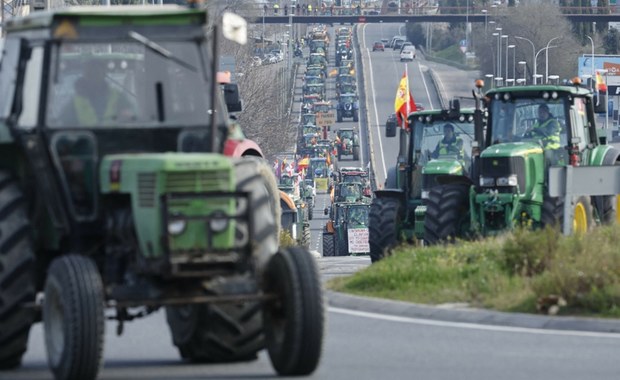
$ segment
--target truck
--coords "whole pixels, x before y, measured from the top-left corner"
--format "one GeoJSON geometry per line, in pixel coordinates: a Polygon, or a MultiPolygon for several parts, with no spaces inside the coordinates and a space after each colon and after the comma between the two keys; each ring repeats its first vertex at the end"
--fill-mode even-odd
{"type": "Polygon", "coordinates": [[[474,108],[461,108],[459,99],[452,100],[447,109],[426,110],[413,112],[408,117],[410,129],[398,128],[394,118],[388,118],[386,125],[386,137],[395,137],[399,131],[399,150],[395,164],[388,169],[384,188],[375,191],[370,211],[369,233],[370,253],[371,261],[376,262],[389,255],[393,247],[402,242],[410,242],[423,241],[425,237],[425,216],[427,212],[426,205],[431,190],[438,185],[437,180],[441,178],[447,181],[453,181],[471,177],[471,163],[478,147],[474,120],[476,115],[474,108]],[[461,153],[449,152],[440,155],[436,150],[443,137],[445,124],[453,125],[456,137],[462,141],[461,153]]]}
{"type": "Polygon", "coordinates": [[[27,347],[31,324],[42,320],[49,366],[56,379],[95,379],[101,367],[105,319],[115,319],[119,336],[126,323],[164,308],[172,342],[183,359],[195,362],[231,362],[256,359],[258,352],[266,347],[274,369],[283,376],[312,374],[319,364],[324,326],[324,309],[318,270],[309,252],[301,247],[278,247],[280,204],[276,181],[269,165],[257,156],[230,157],[222,153],[259,155],[256,150],[243,150],[243,136],[228,115],[228,108],[239,104],[234,91],[225,93],[216,79],[220,35],[243,43],[244,21],[230,12],[211,22],[205,10],[176,7],[120,7],[80,7],[38,12],[4,21],[5,38],[0,69],[0,210],[0,369],[17,368],[27,347]]]}
{"type": "MultiPolygon", "coordinates": [[[[571,168],[594,167],[601,173],[613,173],[613,166],[620,164],[620,151],[606,143],[606,136],[596,129],[593,95],[590,90],[581,86],[577,77],[570,86],[545,84],[495,88],[477,96],[477,106],[489,117],[485,126],[477,124],[477,130],[486,127],[486,134],[480,144],[481,152],[474,162],[473,175],[456,181],[440,181],[429,191],[424,228],[424,240],[430,244],[453,241],[458,238],[469,238],[473,236],[493,236],[523,226],[535,228],[562,226],[566,212],[573,216],[567,221],[575,232],[584,233],[597,224],[617,222],[617,195],[581,192],[565,202],[563,197],[555,196],[549,189],[560,186],[557,179],[549,174],[554,168],[571,168]]],[[[477,86],[482,89],[483,81],[478,81],[477,86]]]]}

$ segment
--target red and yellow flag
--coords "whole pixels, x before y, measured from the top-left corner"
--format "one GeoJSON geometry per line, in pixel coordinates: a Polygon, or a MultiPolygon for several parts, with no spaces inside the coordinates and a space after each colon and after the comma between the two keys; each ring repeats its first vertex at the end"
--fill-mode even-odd
{"type": "Polygon", "coordinates": [[[402,126],[406,129],[408,129],[408,124],[407,119],[408,113],[416,111],[416,106],[412,95],[409,89],[407,72],[405,71],[401,80],[398,87],[395,100],[394,107],[398,123],[398,125],[402,126]]]}

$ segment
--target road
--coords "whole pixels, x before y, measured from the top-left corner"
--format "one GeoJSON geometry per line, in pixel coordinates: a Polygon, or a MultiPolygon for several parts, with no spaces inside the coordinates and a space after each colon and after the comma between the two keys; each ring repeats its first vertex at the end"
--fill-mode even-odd
{"type": "MultiPolygon", "coordinates": [[[[433,380],[462,379],[490,380],[549,379],[574,380],[591,379],[617,379],[620,372],[620,362],[616,359],[620,348],[620,334],[592,333],[514,328],[435,321],[333,308],[328,308],[325,343],[321,365],[310,379],[407,379],[416,378],[433,380]]],[[[181,362],[171,340],[163,312],[159,311],[144,319],[127,324],[122,338],[115,335],[116,326],[112,321],[106,324],[105,364],[99,379],[213,379],[272,378],[276,376],[265,353],[261,353],[257,361],[227,365],[191,365],[181,362]]],[[[372,104],[370,128],[374,140],[385,143],[383,153],[376,159],[389,163],[395,153],[381,137],[379,127],[391,110],[396,86],[404,68],[390,52],[371,54],[374,89],[367,89],[377,100],[377,105],[372,104]]],[[[41,324],[36,324],[31,331],[28,351],[24,357],[23,367],[16,371],[0,372],[0,379],[21,380],[53,379],[47,365],[41,324]]],[[[336,276],[350,274],[368,265],[368,257],[318,257],[318,262],[324,280],[336,276]]],[[[422,97],[427,88],[412,75],[412,89],[415,99],[430,107],[433,96],[429,87],[429,100],[422,97]]],[[[380,24],[361,28],[368,44],[381,37],[380,24]]],[[[313,244],[319,244],[315,233],[326,220],[320,212],[316,212],[313,224],[313,244]]],[[[425,61],[419,60],[409,66],[410,74],[424,72],[425,61]]],[[[364,50],[364,37],[361,33],[362,55],[369,56],[364,50]]],[[[387,37],[397,33],[384,26],[387,37]]]]}

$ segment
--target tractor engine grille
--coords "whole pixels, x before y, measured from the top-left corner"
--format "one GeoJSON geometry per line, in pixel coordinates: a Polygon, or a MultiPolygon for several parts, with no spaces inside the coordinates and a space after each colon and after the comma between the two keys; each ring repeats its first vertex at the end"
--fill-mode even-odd
{"type": "Polygon", "coordinates": [[[150,208],[155,207],[156,191],[156,173],[138,173],[138,201],[139,207],[146,208],[150,208]]]}
{"type": "MultiPolygon", "coordinates": [[[[498,178],[506,178],[512,175],[516,175],[519,191],[524,193],[526,186],[525,161],[523,157],[483,157],[482,161],[480,177],[493,178],[496,182],[498,178]]],[[[500,191],[505,189],[505,192],[511,192],[513,188],[506,186],[496,186],[500,191]]]]}
{"type": "Polygon", "coordinates": [[[165,193],[171,193],[200,192],[219,191],[228,191],[230,182],[230,171],[192,171],[188,172],[167,172],[167,180],[165,184],[165,193]]]}

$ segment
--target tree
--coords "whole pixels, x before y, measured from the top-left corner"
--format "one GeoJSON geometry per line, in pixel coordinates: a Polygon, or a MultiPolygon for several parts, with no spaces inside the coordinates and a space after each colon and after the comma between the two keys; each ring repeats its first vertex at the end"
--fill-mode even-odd
{"type": "Polygon", "coordinates": [[[603,46],[606,54],[618,54],[619,50],[619,44],[620,34],[617,29],[613,28],[603,37],[603,46]]]}
{"type": "MultiPolygon", "coordinates": [[[[583,45],[577,41],[571,32],[571,25],[562,15],[557,6],[546,3],[534,4],[527,3],[513,8],[510,13],[510,17],[501,18],[499,22],[502,27],[502,34],[508,35],[508,43],[516,46],[515,61],[527,61],[528,75],[532,76],[534,61],[531,45],[527,41],[513,38],[519,36],[531,40],[534,44],[536,52],[546,47],[550,40],[554,39],[548,52],[549,60],[549,74],[558,75],[562,78],[572,78],[576,72],[575,65],[583,45]]],[[[483,43],[477,47],[482,73],[495,73],[494,67],[497,57],[497,37],[487,37],[483,43]]],[[[536,72],[545,75],[545,51],[541,51],[538,55],[536,72]]],[[[505,61],[505,45],[502,45],[502,57],[505,61]]],[[[511,72],[512,59],[508,63],[511,72]]],[[[482,34],[484,34],[484,26],[482,26],[482,34]]]]}

